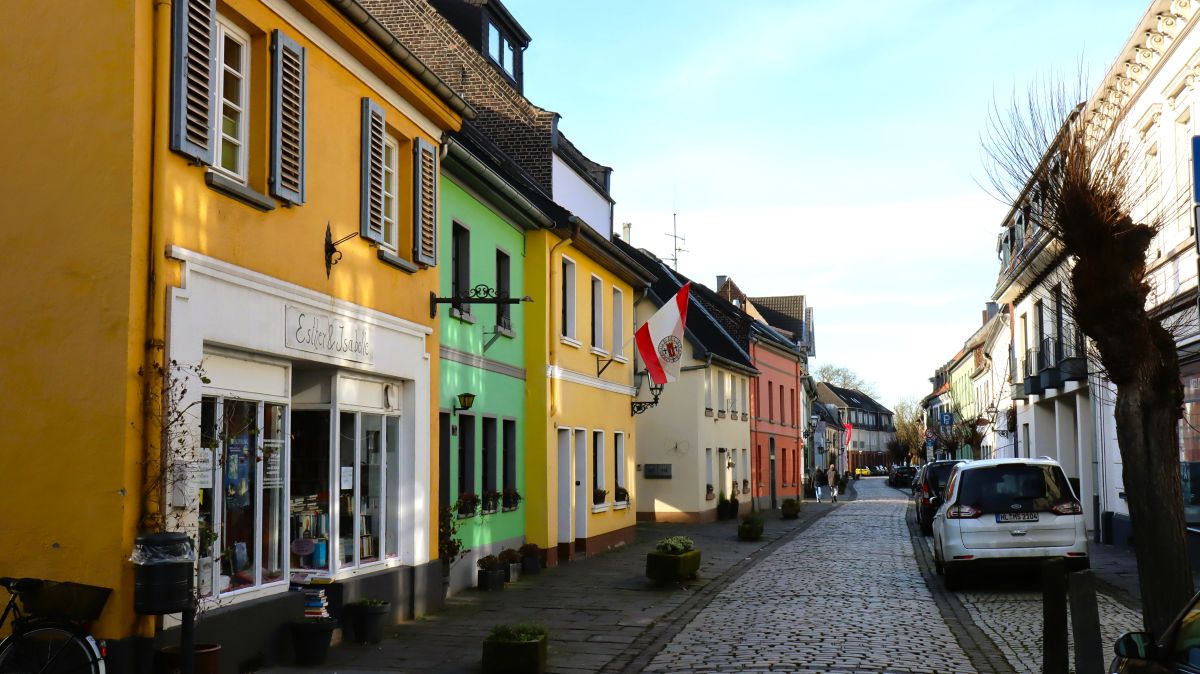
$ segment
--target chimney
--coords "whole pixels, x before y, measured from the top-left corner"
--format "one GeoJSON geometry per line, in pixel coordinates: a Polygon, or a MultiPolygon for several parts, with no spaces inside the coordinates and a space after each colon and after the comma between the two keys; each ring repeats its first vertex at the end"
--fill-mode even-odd
{"type": "Polygon", "coordinates": [[[717,275],[716,280],[718,293],[722,287],[725,283],[728,277],[725,275],[717,275]]]}
{"type": "Polygon", "coordinates": [[[981,314],[982,324],[986,324],[989,318],[988,312],[986,309],[981,311],[981,314]]]}
{"type": "Polygon", "coordinates": [[[986,302],[987,314],[989,319],[995,316],[999,311],[999,305],[995,302],[986,302]]]}
{"type": "Polygon", "coordinates": [[[628,222],[624,222],[622,226],[622,239],[627,243],[631,243],[631,233],[632,223],[628,222]]]}

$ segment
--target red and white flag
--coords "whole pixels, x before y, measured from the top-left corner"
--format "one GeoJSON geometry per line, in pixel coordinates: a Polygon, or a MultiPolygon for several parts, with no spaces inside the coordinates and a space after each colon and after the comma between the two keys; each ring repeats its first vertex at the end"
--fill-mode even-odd
{"type": "Polygon", "coordinates": [[[690,286],[688,282],[645,323],[635,333],[635,342],[640,355],[654,384],[661,385],[678,380],[683,353],[683,335],[686,323],[690,286]]]}

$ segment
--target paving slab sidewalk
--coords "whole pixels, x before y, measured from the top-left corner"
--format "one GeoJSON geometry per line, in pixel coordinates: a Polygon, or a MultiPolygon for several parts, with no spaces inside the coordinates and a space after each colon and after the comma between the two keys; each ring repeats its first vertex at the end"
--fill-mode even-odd
{"type": "Polygon", "coordinates": [[[538,622],[549,629],[549,671],[567,674],[623,670],[636,661],[645,661],[644,650],[655,650],[685,623],[679,618],[707,604],[721,587],[839,505],[804,503],[799,520],[782,520],[777,513],[767,513],[763,539],[754,543],[737,541],[735,521],[694,524],[638,523],[636,543],[528,576],[498,592],[464,591],[447,600],[446,607],[439,613],[391,628],[382,643],[375,646],[344,644],[333,649],[326,664],[318,668],[274,668],[263,671],[275,674],[294,674],[304,672],[479,672],[482,640],[494,625],[507,622],[538,622]],[[690,536],[703,553],[699,577],[680,586],[657,588],[644,575],[645,555],[660,538],[677,535],[690,536]]]}

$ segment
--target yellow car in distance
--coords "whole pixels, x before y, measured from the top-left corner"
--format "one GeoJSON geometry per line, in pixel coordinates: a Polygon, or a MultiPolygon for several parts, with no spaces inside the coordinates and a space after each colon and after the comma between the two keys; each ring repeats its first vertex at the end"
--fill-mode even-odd
{"type": "Polygon", "coordinates": [[[869,468],[865,467],[859,467],[854,469],[854,474],[857,476],[870,476],[871,472],[869,468]]]}

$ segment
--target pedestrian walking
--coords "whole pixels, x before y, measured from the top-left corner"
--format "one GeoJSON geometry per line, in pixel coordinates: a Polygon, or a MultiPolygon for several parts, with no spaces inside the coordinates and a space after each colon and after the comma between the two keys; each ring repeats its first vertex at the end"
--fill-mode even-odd
{"type": "Polygon", "coordinates": [[[838,490],[838,473],[835,464],[830,464],[828,471],[827,478],[832,494],[832,502],[837,502],[838,490]]]}
{"type": "Polygon", "coordinates": [[[814,469],[811,480],[813,484],[817,502],[820,503],[825,489],[826,481],[826,476],[823,470],[818,467],[814,469]]]}

